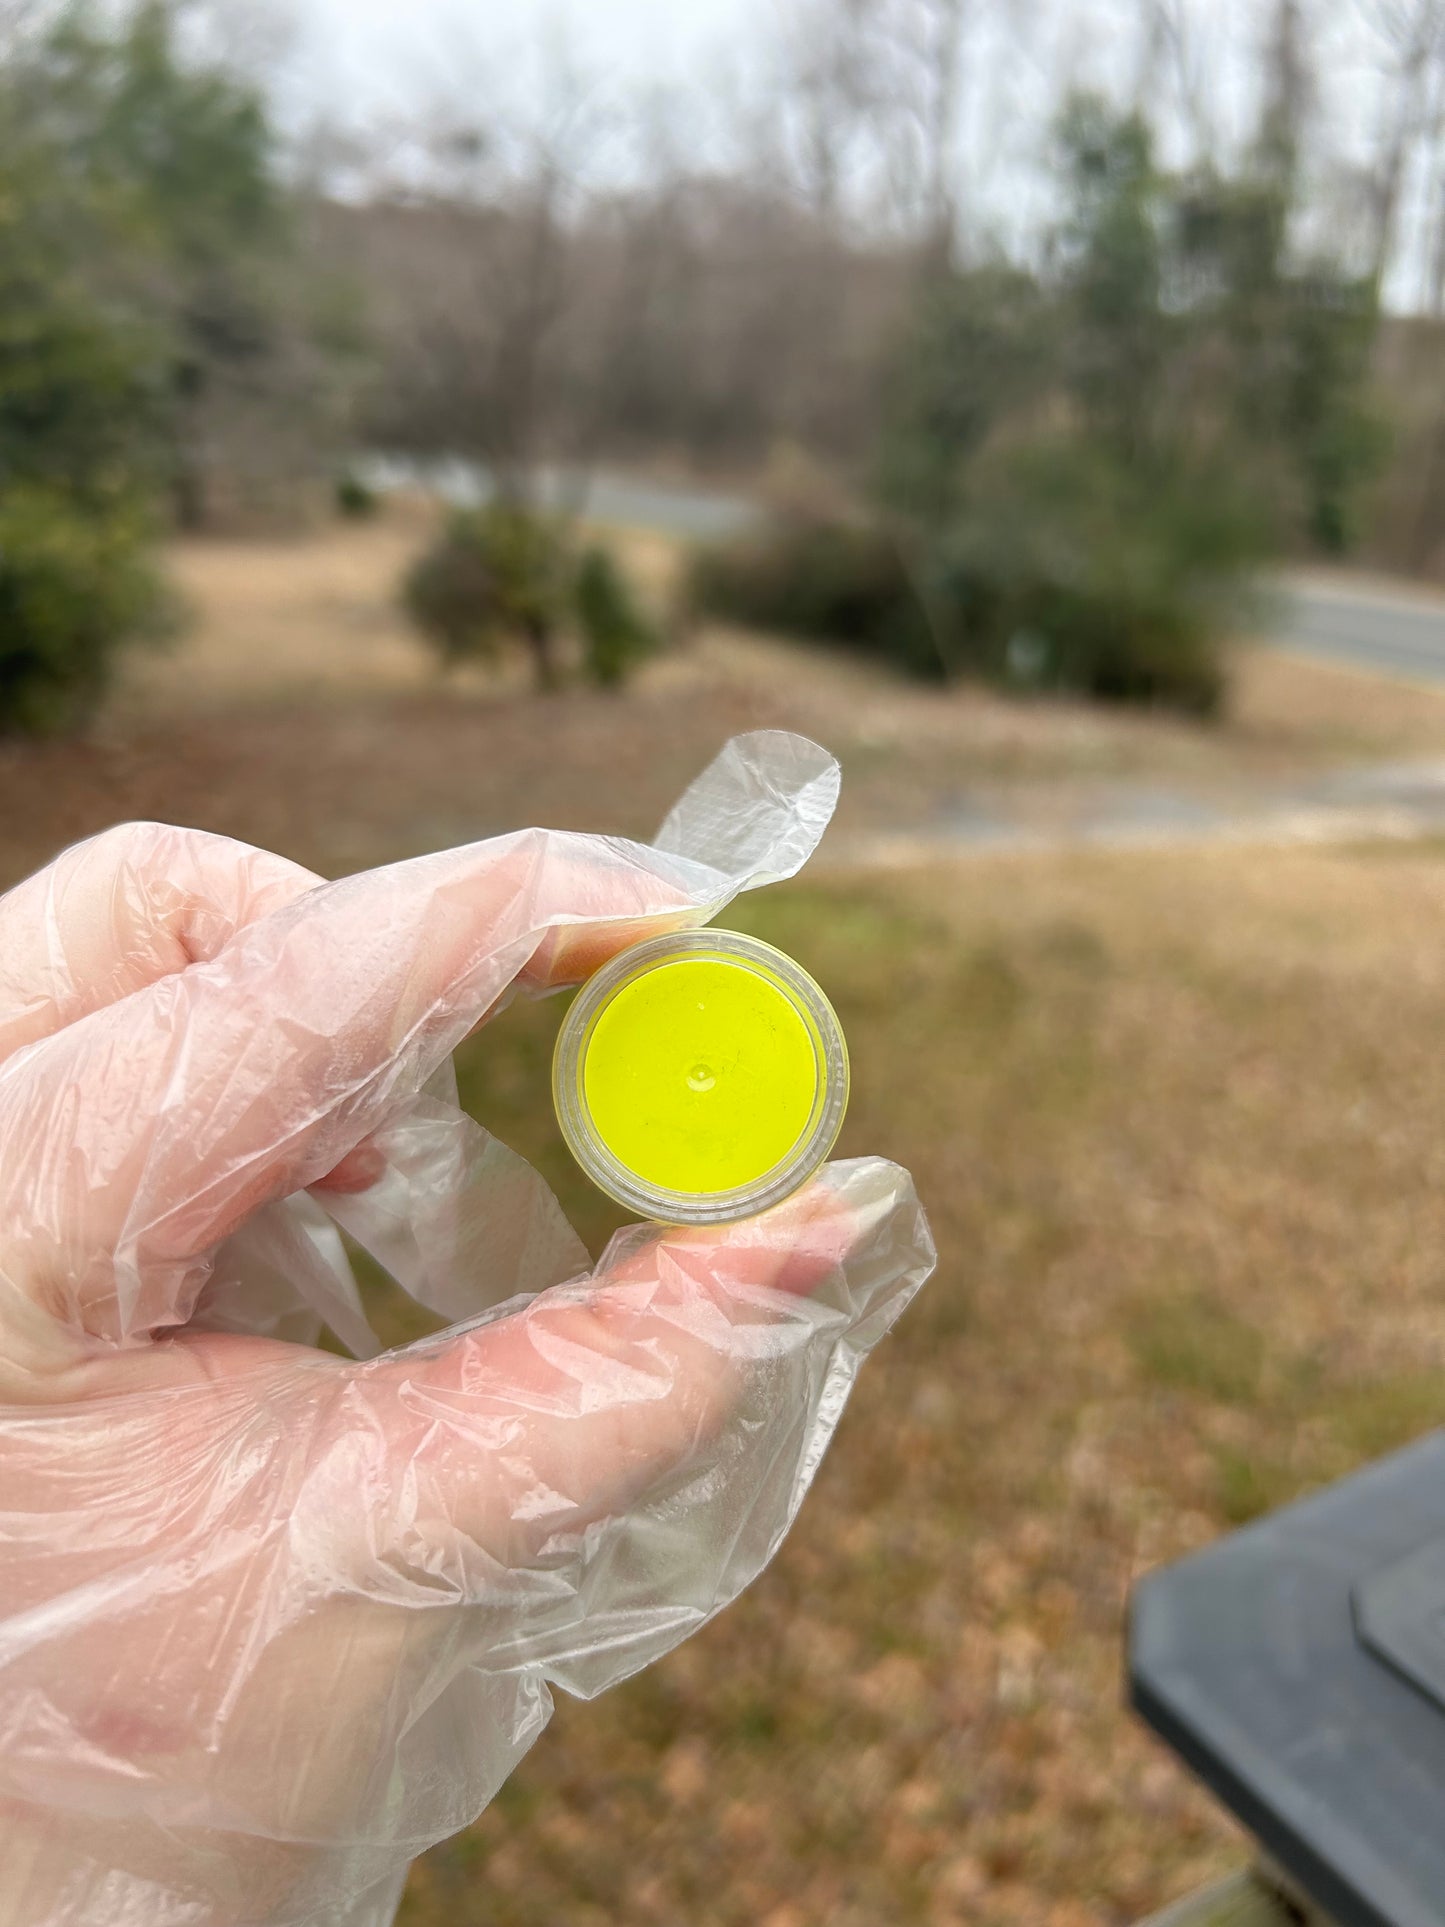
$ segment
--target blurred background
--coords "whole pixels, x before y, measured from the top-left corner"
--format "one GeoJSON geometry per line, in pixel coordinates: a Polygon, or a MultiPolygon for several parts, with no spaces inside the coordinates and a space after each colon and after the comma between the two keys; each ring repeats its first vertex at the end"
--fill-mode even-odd
{"type": "MultiPolygon", "coordinates": [[[[841,755],[845,803],[810,878],[742,905],[734,920],[796,953],[833,993],[854,1046],[856,1102],[844,1146],[913,1167],[944,1252],[939,1276],[866,1376],[796,1535],[746,1600],[669,1661],[593,1707],[571,1705],[480,1824],[418,1865],[403,1917],[413,1927],[634,1923],[1124,1927],[1242,1858],[1243,1843],[1121,1708],[1122,1615],[1136,1576],[1423,1432],[1445,1411],[1441,1079],[1433,1049],[1445,983],[1445,0],[603,0],[503,6],[490,0],[0,0],[0,889],[108,822],[158,816],[246,837],[334,875],[533,822],[650,835],[679,788],[739,729],[800,728],[841,755]]],[[[595,1247],[616,1221],[566,1161],[549,1108],[555,1005],[512,1010],[461,1061],[468,1105],[545,1170],[595,1247]]],[[[425,1325],[372,1277],[376,1317],[397,1341],[425,1325]]]]}

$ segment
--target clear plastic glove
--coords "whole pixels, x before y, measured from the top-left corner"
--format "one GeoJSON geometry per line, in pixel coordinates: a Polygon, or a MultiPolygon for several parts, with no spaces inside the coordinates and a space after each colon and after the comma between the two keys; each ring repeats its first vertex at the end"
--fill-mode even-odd
{"type": "Polygon", "coordinates": [[[711,916],[738,889],[794,872],[815,847],[836,798],[836,765],[801,739],[766,734],[731,745],[670,818],[656,847],[532,831],[328,885],[280,859],[215,838],[145,824],[104,834],[0,900],[0,1919],[9,1927],[214,1927],[214,1923],[378,1927],[391,1920],[412,1857],[474,1819],[548,1722],[552,1685],[589,1697],[662,1654],[738,1594],[775,1551],[813,1476],[860,1362],[932,1269],[931,1242],[905,1174],[881,1162],[844,1165],[769,1217],[707,1234],[636,1230],[615,1241],[595,1273],[539,1180],[454,1108],[448,1054],[510,991],[573,983],[641,934],[711,916]],[[333,1219],[365,1241],[418,1297],[467,1323],[404,1351],[347,1361],[308,1348],[323,1318],[359,1354],[374,1350],[333,1219]]]}

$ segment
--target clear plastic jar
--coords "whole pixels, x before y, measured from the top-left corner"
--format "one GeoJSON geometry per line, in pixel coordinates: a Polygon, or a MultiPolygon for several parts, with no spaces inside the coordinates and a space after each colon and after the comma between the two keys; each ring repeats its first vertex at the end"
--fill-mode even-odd
{"type": "Polygon", "coordinates": [[[554,1057],[554,1098],[563,1134],[579,1164],[603,1191],[633,1212],[671,1224],[700,1225],[733,1222],[766,1210],[802,1187],[825,1162],[837,1140],[847,1106],[850,1076],[845,1038],[833,1008],[813,979],[785,954],[758,940],[727,931],[706,930],[652,939],[617,956],[583,986],[564,1021],[554,1057]]]}

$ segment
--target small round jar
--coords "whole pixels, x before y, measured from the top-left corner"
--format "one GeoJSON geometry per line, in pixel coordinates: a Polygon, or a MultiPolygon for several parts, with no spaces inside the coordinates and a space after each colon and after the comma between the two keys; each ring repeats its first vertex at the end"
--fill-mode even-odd
{"type": "Polygon", "coordinates": [[[653,939],[623,952],[594,975],[577,995],[558,1036],[553,1073],[555,1107],[568,1148],[596,1185],[627,1209],[668,1224],[705,1225],[739,1221],[776,1205],[806,1184],[827,1159],[839,1136],[848,1100],[849,1066],[843,1031],[827,998],[802,967],[768,944],[730,931],[705,930],[653,939]]]}

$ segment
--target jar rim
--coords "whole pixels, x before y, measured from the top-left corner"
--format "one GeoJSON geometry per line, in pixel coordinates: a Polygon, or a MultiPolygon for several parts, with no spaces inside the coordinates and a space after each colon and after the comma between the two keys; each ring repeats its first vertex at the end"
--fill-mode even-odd
{"type": "Polygon", "coordinates": [[[787,954],[762,940],[733,931],[707,928],[649,938],[619,953],[584,983],[562,1023],[553,1058],[553,1098],[562,1134],[575,1160],[595,1185],[616,1202],[646,1218],[676,1225],[712,1225],[739,1221],[765,1211],[800,1190],[826,1162],[841,1132],[849,1096],[850,1070],[846,1039],[833,1007],[814,979],[787,954]],[[618,1159],[597,1128],[586,1099],[585,1076],[588,1048],[598,1023],[613,1001],[639,978],[676,961],[709,958],[754,969],[783,994],[804,1021],[814,1047],[818,1086],[807,1126],[788,1154],[758,1179],[726,1191],[698,1192],[672,1190],[643,1178],[618,1159]]]}

